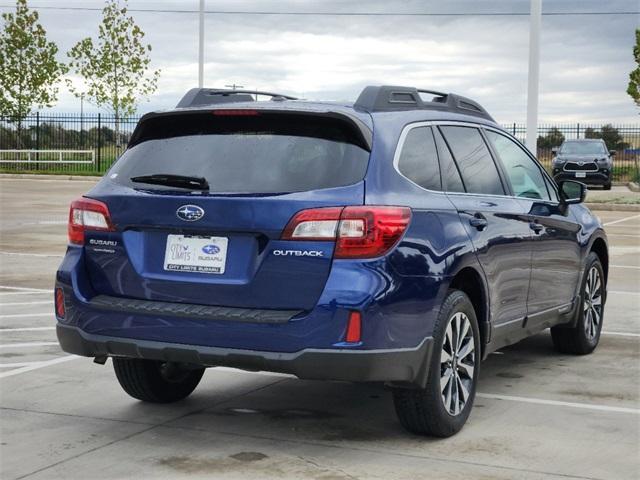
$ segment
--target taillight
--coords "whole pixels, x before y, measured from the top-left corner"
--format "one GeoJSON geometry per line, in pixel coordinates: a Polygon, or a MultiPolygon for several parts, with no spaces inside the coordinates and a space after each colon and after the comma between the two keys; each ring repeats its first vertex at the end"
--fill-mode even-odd
{"type": "Polygon", "coordinates": [[[387,252],[399,241],[410,221],[412,211],[406,207],[382,206],[349,206],[347,207],[332,207],[304,210],[297,213],[290,221],[283,232],[282,240],[293,240],[336,241],[334,258],[371,258],[383,255],[387,252]]]}
{"type": "Polygon", "coordinates": [[[68,232],[69,242],[75,244],[84,244],[84,234],[85,230],[103,231],[111,231],[115,230],[111,221],[110,214],[107,205],[100,201],[83,197],[72,202],[70,208],[68,227],[68,232]]]}

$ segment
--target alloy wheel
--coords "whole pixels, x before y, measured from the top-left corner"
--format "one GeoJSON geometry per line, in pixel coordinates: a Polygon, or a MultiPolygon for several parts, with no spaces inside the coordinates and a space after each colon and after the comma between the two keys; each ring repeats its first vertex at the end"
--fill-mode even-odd
{"type": "Polygon", "coordinates": [[[585,286],[583,306],[583,318],[586,335],[589,340],[593,340],[597,336],[601,324],[603,303],[602,302],[603,284],[601,278],[600,271],[593,265],[588,273],[587,280],[585,286]]]}
{"type": "Polygon", "coordinates": [[[455,416],[462,412],[469,398],[473,388],[475,364],[475,343],[470,321],[466,314],[458,311],[450,318],[446,329],[440,357],[440,366],[441,372],[440,381],[441,397],[446,411],[451,415],[455,416]]]}

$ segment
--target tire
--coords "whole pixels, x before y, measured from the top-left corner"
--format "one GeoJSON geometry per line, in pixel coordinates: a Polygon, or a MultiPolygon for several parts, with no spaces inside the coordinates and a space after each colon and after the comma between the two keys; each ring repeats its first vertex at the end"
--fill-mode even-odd
{"type": "Polygon", "coordinates": [[[604,184],[603,187],[604,190],[611,190],[612,186],[611,182],[604,184]]]}
{"type": "Polygon", "coordinates": [[[451,290],[442,305],[434,329],[434,340],[427,383],[425,389],[393,388],[393,396],[396,413],[402,426],[408,431],[416,434],[440,437],[448,437],[460,431],[468,418],[474,402],[480,362],[480,338],[477,320],[473,305],[466,294],[458,290],[451,290]],[[451,362],[447,358],[451,352],[451,347],[455,342],[450,340],[460,336],[454,333],[456,320],[461,325],[468,325],[468,330],[461,328],[464,332],[461,345],[456,350],[463,353],[472,340],[473,351],[457,357],[451,369],[451,362]],[[462,405],[456,398],[464,400],[464,395],[455,397],[461,393],[460,384],[464,387],[468,394],[462,405]],[[457,373],[447,379],[444,375],[447,371],[457,373]],[[450,401],[446,400],[447,392],[450,396],[450,401]],[[441,390],[441,381],[446,382],[441,390]]]}
{"type": "Polygon", "coordinates": [[[563,353],[582,355],[588,354],[594,351],[598,344],[602,328],[604,316],[604,309],[606,298],[606,287],[603,269],[599,257],[592,251],[587,257],[584,276],[581,287],[579,299],[579,307],[576,313],[577,318],[575,327],[568,328],[561,325],[551,328],[552,341],[557,350],[563,353]]]}
{"type": "Polygon", "coordinates": [[[132,397],[142,401],[154,403],[171,403],[185,398],[190,395],[199,383],[204,373],[204,368],[192,369],[183,369],[176,364],[151,360],[124,358],[117,358],[113,357],[113,364],[116,376],[122,388],[132,397]]]}

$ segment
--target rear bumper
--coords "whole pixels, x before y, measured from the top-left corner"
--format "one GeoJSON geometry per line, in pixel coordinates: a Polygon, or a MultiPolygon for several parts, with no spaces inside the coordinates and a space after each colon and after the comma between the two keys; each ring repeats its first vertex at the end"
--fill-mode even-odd
{"type": "Polygon", "coordinates": [[[167,361],[207,366],[223,366],[252,371],[268,371],[292,374],[302,379],[335,380],[362,382],[404,382],[422,387],[426,384],[433,341],[432,337],[427,337],[415,348],[375,350],[319,349],[310,348],[290,353],[247,350],[180,344],[89,334],[76,327],[58,324],[56,330],[61,347],[66,352],[87,357],[112,356],[167,361]]]}

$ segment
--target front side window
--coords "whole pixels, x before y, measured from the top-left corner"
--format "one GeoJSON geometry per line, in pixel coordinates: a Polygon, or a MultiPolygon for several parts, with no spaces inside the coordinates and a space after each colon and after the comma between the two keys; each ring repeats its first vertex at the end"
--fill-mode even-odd
{"type": "Polygon", "coordinates": [[[437,153],[432,132],[430,127],[417,127],[411,129],[406,136],[403,144],[401,153],[398,162],[398,170],[406,177],[418,185],[426,189],[433,190],[441,190],[441,184],[437,153]]]}
{"type": "Polygon", "coordinates": [[[468,193],[474,193],[492,195],[504,195],[505,193],[497,168],[485,143],[478,129],[473,127],[443,126],[441,130],[454,156],[458,166],[465,186],[468,193]]]}
{"type": "Polygon", "coordinates": [[[521,147],[508,137],[493,131],[487,130],[486,135],[493,146],[504,166],[509,181],[512,187],[515,196],[525,198],[545,200],[550,200],[543,174],[540,168],[536,163],[521,147]]]}

